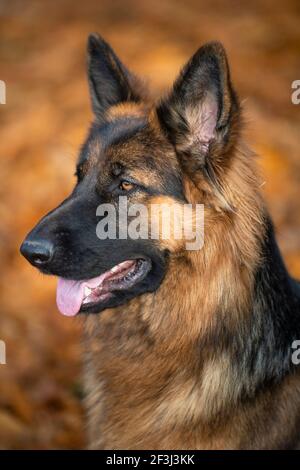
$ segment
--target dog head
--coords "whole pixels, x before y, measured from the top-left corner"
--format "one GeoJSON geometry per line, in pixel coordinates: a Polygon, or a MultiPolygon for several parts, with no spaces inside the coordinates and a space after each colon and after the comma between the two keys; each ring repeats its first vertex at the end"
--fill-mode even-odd
{"type": "MultiPolygon", "coordinates": [[[[104,309],[118,306],[141,294],[159,289],[173,255],[185,247],[171,236],[163,239],[159,227],[155,238],[135,236],[127,230],[131,218],[124,221],[122,216],[128,214],[128,208],[120,208],[120,201],[144,206],[148,215],[146,233],[149,229],[151,206],[158,201],[168,206],[208,202],[209,210],[231,211],[230,205],[223,194],[222,179],[230,165],[234,146],[239,132],[239,105],[231,84],[226,56],[223,47],[217,43],[210,43],[200,48],[182,70],[169,95],[155,105],[149,101],[138,79],[126,69],[109,45],[97,35],[90,35],[88,42],[88,76],[93,110],[95,118],[79,156],[76,171],[77,182],[70,196],[41,220],[27,236],[21,247],[21,253],[36,267],[44,273],[59,276],[57,302],[60,310],[67,315],[74,315],[80,312],[98,313],[104,309]],[[113,231],[112,236],[98,236],[106,224],[113,231]]],[[[164,211],[160,210],[158,220],[164,219],[164,211]]]]}

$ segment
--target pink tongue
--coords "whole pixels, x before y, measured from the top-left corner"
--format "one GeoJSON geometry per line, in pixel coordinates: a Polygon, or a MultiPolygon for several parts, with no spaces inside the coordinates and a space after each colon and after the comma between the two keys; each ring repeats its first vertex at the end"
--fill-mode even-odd
{"type": "Polygon", "coordinates": [[[84,291],[86,286],[94,288],[100,285],[103,281],[108,273],[101,274],[102,275],[92,279],[84,281],[79,281],[69,280],[62,278],[58,278],[57,292],[56,296],[56,300],[58,308],[63,315],[70,316],[75,316],[79,311],[83,301],[84,297],[84,291]]]}
{"type": "Polygon", "coordinates": [[[79,311],[83,300],[84,294],[84,281],[75,281],[59,278],[58,280],[56,300],[58,308],[62,314],[69,316],[75,316],[79,311]]]}

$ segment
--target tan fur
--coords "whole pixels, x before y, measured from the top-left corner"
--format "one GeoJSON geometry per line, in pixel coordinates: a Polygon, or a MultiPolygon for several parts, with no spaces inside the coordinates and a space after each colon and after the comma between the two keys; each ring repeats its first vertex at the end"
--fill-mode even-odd
{"type": "MultiPolygon", "coordinates": [[[[201,174],[194,178],[184,175],[185,196],[190,204],[203,203],[205,207],[205,241],[203,249],[194,252],[184,250],[183,243],[171,237],[167,240],[158,240],[161,246],[170,250],[170,264],[163,283],[155,293],[143,295],[132,300],[126,305],[84,318],[86,344],[87,384],[87,407],[89,411],[89,448],[140,449],[232,449],[249,447],[249,441],[252,448],[284,448],[278,426],[293,429],[299,417],[299,376],[287,378],[271,392],[263,390],[255,401],[241,406],[239,400],[241,392],[240,378],[231,357],[226,352],[215,356],[213,346],[208,342],[221,323],[234,333],[240,323],[245,321],[253,290],[253,275],[260,258],[259,243],[265,231],[263,221],[264,207],[260,195],[255,159],[239,139],[229,150],[228,163],[220,178],[220,186],[216,192],[201,174]],[[257,435],[249,436],[248,422],[257,422],[257,435]],[[270,413],[277,415],[277,423],[269,419],[270,413]],[[209,346],[200,349],[201,342],[209,346]],[[282,405],[277,409],[279,398],[282,405]],[[225,310],[226,318],[221,317],[225,310]]],[[[112,119],[131,110],[135,117],[138,107],[123,105],[109,111],[112,119]]],[[[174,154],[161,135],[164,160],[175,166],[174,154]]],[[[113,149],[119,156],[127,153],[133,162],[138,150],[132,143],[132,148],[113,149]]],[[[162,203],[171,206],[176,202],[170,197],[149,198],[148,203],[162,203]]],[[[161,131],[153,110],[148,119],[156,136],[161,131]]],[[[139,180],[147,181],[147,171],[139,168],[139,180]]]]}
{"type": "Polygon", "coordinates": [[[138,104],[131,102],[123,102],[109,108],[106,115],[108,121],[112,122],[113,121],[117,118],[126,117],[126,116],[135,117],[140,118],[138,117],[143,117],[145,113],[145,104],[138,104]]]}

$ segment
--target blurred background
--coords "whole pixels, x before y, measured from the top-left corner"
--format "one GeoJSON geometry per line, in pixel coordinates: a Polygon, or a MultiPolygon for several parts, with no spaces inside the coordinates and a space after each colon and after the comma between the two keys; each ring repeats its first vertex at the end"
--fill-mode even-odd
{"type": "Polygon", "coordinates": [[[83,140],[91,117],[85,71],[85,55],[86,37],[89,32],[98,31],[108,40],[125,63],[136,72],[147,77],[157,94],[169,86],[183,64],[200,45],[215,38],[223,42],[229,55],[234,83],[243,101],[248,129],[247,136],[260,157],[266,198],[277,228],[279,243],[290,271],[300,278],[300,107],[291,102],[292,82],[300,78],[300,2],[296,0],[254,0],[250,2],[205,0],[43,0],[0,0],[0,79],[5,81],[7,88],[7,104],[0,107],[0,339],[7,343],[7,365],[0,365],[0,449],[26,448],[82,448],[85,444],[85,431],[82,407],[80,320],[61,317],[55,306],[55,280],[41,275],[19,256],[18,248],[24,236],[40,217],[60,202],[74,185],[74,164],[79,146],[83,140]]]}

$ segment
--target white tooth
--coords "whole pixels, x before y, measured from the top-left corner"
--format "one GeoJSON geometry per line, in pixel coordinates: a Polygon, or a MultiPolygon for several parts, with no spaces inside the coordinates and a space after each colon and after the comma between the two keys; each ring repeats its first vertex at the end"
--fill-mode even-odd
{"type": "Polygon", "coordinates": [[[87,297],[89,296],[92,291],[92,289],[91,289],[87,286],[85,286],[84,292],[84,296],[87,297]]]}
{"type": "Polygon", "coordinates": [[[114,266],[113,269],[112,267],[110,271],[114,273],[118,271],[119,269],[119,265],[114,266]]]}

